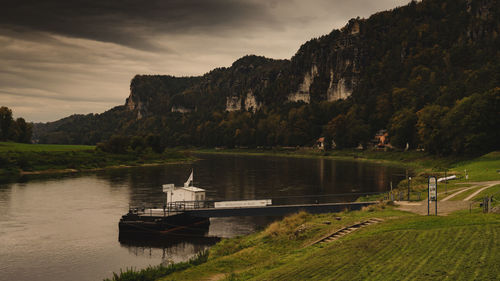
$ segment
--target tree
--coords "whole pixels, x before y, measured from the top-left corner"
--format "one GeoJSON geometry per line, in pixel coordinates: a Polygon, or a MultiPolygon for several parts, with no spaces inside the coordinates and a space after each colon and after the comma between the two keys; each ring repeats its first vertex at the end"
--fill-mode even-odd
{"type": "Polygon", "coordinates": [[[454,154],[465,153],[482,153],[500,148],[499,147],[500,133],[500,120],[499,116],[500,108],[500,88],[496,88],[483,94],[476,94],[459,100],[456,104],[444,117],[442,121],[443,127],[443,134],[452,151],[454,154]]]}
{"type": "Polygon", "coordinates": [[[131,138],[130,142],[130,146],[132,149],[133,150],[137,152],[142,152],[145,148],[145,143],[144,138],[143,138],[140,136],[135,136],[131,138]]]}
{"type": "Polygon", "coordinates": [[[356,147],[359,143],[364,143],[368,140],[369,136],[369,126],[360,119],[352,108],[346,115],[341,114],[333,118],[325,127],[325,133],[330,139],[330,136],[339,148],[343,148],[356,147]]]}
{"type": "Polygon", "coordinates": [[[442,107],[438,105],[429,105],[417,112],[418,119],[417,124],[418,136],[420,141],[426,150],[432,153],[441,154],[448,154],[450,151],[449,146],[445,142],[443,132],[443,128],[441,120],[445,116],[449,109],[446,107],[442,107]]]}
{"type": "Polygon", "coordinates": [[[118,135],[114,135],[110,137],[110,139],[106,142],[97,144],[97,148],[102,150],[102,151],[119,154],[124,154],[127,152],[130,142],[130,138],[126,136],[118,135]]]}
{"type": "Polygon", "coordinates": [[[416,114],[411,109],[405,108],[395,113],[392,117],[390,122],[389,133],[392,146],[393,145],[400,148],[404,148],[407,143],[411,146],[415,145],[416,128],[417,118],[416,114]]]}
{"type": "Polygon", "coordinates": [[[32,124],[30,123],[26,123],[25,119],[21,118],[17,118],[15,122],[17,129],[17,136],[16,141],[23,143],[29,143],[31,142],[32,134],[32,124]]]}
{"type": "Polygon", "coordinates": [[[11,132],[11,128],[13,123],[12,111],[8,108],[4,106],[0,107],[0,140],[4,140],[5,141],[10,139],[11,132]]]}
{"type": "Polygon", "coordinates": [[[158,135],[151,134],[146,137],[146,142],[147,146],[151,147],[153,151],[157,153],[161,153],[163,152],[165,148],[162,143],[161,139],[162,138],[158,135]]]}

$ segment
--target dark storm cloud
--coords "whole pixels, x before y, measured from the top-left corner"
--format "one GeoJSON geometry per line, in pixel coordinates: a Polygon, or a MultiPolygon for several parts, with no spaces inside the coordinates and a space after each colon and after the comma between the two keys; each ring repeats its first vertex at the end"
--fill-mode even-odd
{"type": "Polygon", "coordinates": [[[73,0],[0,0],[0,105],[12,108],[15,115],[31,121],[51,121],[76,113],[102,112],[124,102],[129,93],[129,81],[137,74],[201,75],[216,67],[229,66],[237,59],[248,54],[262,55],[273,58],[289,59],[303,43],[312,38],[321,36],[345,25],[349,19],[357,16],[366,17],[375,12],[404,4],[409,0],[196,0],[73,0]]]}
{"type": "Polygon", "coordinates": [[[40,31],[72,37],[114,43],[142,50],[156,50],[162,48],[153,42],[154,36],[161,34],[175,34],[209,32],[207,33],[224,32],[254,25],[276,25],[266,11],[267,1],[257,2],[226,0],[151,0],[147,1],[127,0],[104,0],[98,1],[78,0],[74,1],[60,0],[27,0],[7,1],[1,0],[0,19],[0,26],[22,34],[32,31],[40,31]]]}

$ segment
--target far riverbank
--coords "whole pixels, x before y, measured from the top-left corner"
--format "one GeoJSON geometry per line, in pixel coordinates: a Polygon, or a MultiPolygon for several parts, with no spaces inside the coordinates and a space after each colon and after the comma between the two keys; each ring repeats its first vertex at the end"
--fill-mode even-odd
{"type": "Polygon", "coordinates": [[[176,163],[191,162],[195,160],[188,151],[183,151],[176,149],[170,149],[166,150],[162,153],[155,153],[149,150],[138,152],[128,152],[123,154],[119,154],[104,152],[97,149],[93,146],[71,145],[52,145],[30,144],[23,144],[8,142],[0,142],[0,178],[7,178],[28,175],[35,175],[69,173],[84,172],[108,169],[124,168],[142,166],[160,165],[176,163]]]}

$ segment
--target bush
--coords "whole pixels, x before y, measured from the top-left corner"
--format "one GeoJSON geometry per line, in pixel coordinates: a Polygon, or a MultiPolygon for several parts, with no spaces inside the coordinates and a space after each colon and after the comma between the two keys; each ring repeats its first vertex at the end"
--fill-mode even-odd
{"type": "Polygon", "coordinates": [[[127,269],[124,271],[121,270],[119,274],[113,273],[112,279],[104,279],[104,281],[152,281],[170,274],[174,272],[184,270],[192,266],[196,266],[206,262],[208,259],[209,254],[208,249],[199,253],[188,261],[179,263],[166,265],[150,266],[144,269],[138,271],[133,268],[127,269]]]}

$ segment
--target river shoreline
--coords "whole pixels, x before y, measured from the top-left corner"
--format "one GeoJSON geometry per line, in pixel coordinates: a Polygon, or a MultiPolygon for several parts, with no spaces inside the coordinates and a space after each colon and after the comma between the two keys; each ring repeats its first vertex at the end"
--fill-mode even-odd
{"type": "Polygon", "coordinates": [[[161,153],[155,153],[149,150],[141,151],[131,151],[121,154],[104,152],[92,146],[88,146],[23,144],[3,142],[0,142],[0,178],[9,178],[21,176],[59,174],[88,172],[111,169],[164,165],[169,164],[189,163],[196,160],[188,151],[176,149],[168,149],[161,153]]]}
{"type": "Polygon", "coordinates": [[[168,165],[181,164],[186,164],[191,163],[197,159],[191,159],[193,160],[169,161],[158,163],[147,163],[136,165],[117,165],[98,168],[80,169],[52,169],[36,171],[26,171],[20,170],[19,173],[20,176],[39,175],[61,174],[74,173],[80,173],[100,171],[114,169],[134,168],[141,167],[148,167],[168,165]]]}

